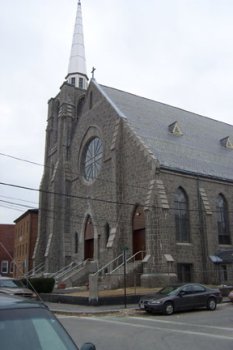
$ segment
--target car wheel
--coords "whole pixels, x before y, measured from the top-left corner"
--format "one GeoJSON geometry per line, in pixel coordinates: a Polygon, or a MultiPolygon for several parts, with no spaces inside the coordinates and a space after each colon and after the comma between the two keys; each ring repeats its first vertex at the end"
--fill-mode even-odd
{"type": "Polygon", "coordinates": [[[148,314],[152,314],[154,313],[150,310],[146,310],[146,311],[148,314]]]}
{"type": "Polygon", "coordinates": [[[163,311],[165,315],[172,315],[174,312],[174,307],[172,302],[166,302],[164,305],[164,309],[163,311]]]}
{"type": "Polygon", "coordinates": [[[216,305],[217,305],[215,298],[209,298],[207,302],[207,309],[213,311],[216,309],[216,305]]]}

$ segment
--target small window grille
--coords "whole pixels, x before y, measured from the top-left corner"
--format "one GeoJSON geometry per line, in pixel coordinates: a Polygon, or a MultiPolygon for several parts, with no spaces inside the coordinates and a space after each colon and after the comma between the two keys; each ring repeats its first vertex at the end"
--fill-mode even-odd
{"type": "Polygon", "coordinates": [[[84,85],[83,82],[83,78],[79,78],[79,88],[82,89],[85,87],[82,85],[84,85]]]}
{"type": "Polygon", "coordinates": [[[75,77],[72,77],[71,80],[71,85],[75,86],[76,81],[75,77]]]}

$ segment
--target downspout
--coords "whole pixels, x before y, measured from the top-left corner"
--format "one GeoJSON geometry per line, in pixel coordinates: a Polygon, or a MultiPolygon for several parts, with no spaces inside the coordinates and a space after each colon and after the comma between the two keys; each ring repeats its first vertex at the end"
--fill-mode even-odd
{"type": "Polygon", "coordinates": [[[202,256],[203,276],[204,283],[208,283],[207,264],[206,262],[207,258],[207,244],[206,229],[205,219],[203,213],[202,203],[200,195],[200,180],[198,176],[197,179],[197,194],[198,212],[199,220],[200,234],[201,248],[202,256]]]}

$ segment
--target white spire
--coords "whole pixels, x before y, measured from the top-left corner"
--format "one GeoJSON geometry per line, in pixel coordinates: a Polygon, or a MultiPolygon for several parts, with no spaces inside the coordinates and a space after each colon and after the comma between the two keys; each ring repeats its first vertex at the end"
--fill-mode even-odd
{"type": "Polygon", "coordinates": [[[73,38],[71,51],[68,70],[68,74],[66,78],[69,83],[83,89],[86,89],[88,84],[88,79],[86,69],[85,49],[84,44],[83,26],[82,21],[82,15],[81,4],[80,0],[78,2],[76,19],[75,24],[73,38]]]}

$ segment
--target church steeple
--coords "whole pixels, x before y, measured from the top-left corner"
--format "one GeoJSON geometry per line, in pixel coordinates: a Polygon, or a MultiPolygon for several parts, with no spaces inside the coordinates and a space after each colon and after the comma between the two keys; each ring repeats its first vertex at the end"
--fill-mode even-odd
{"type": "Polygon", "coordinates": [[[68,73],[66,77],[67,81],[71,84],[82,89],[87,89],[88,79],[86,69],[85,49],[84,44],[83,25],[82,20],[82,16],[81,1],[79,0],[78,1],[76,19],[75,24],[72,44],[70,57],[68,69],[68,73]]]}

